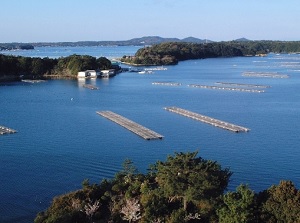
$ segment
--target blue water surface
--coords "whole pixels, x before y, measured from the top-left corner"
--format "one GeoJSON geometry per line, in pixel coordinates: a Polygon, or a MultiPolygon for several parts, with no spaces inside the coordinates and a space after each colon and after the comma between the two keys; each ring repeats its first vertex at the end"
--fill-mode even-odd
{"type": "MultiPolygon", "coordinates": [[[[229,168],[234,173],[228,189],[233,190],[241,183],[246,183],[256,192],[266,189],[284,179],[292,180],[299,188],[300,182],[300,149],[300,99],[300,55],[280,55],[270,54],[266,57],[248,57],[224,58],[184,61],[175,66],[168,66],[166,70],[155,71],[151,74],[122,73],[110,79],[101,79],[80,81],[74,80],[52,80],[34,84],[19,82],[0,84],[0,124],[18,130],[16,134],[0,136],[0,171],[1,175],[0,188],[0,222],[32,222],[37,213],[48,207],[53,197],[65,193],[81,188],[81,182],[87,178],[93,183],[98,183],[105,178],[112,178],[122,167],[123,161],[127,158],[131,159],[141,172],[145,172],[149,166],[159,160],[164,160],[175,152],[198,151],[203,158],[217,161],[225,168],[229,168]],[[164,110],[165,106],[176,106],[252,129],[247,133],[235,133],[193,120],[164,110]],[[95,113],[103,110],[111,110],[163,135],[163,140],[146,140],[95,113]],[[264,93],[257,93],[204,89],[188,87],[188,84],[216,85],[215,82],[228,82],[249,84],[268,85],[264,93]],[[278,79],[274,78],[246,77],[242,75],[245,71],[268,72],[276,72],[289,75],[289,78],[278,79]],[[180,86],[153,85],[152,82],[179,82],[180,86]],[[84,83],[96,85],[100,90],[92,90],[81,87],[84,83]]],[[[86,48],[86,52],[93,56],[105,56],[112,50],[118,51],[111,58],[134,53],[138,48],[115,48],[100,53],[98,48],[94,49],[86,48]]],[[[47,56],[54,57],[52,48],[38,49],[45,52],[42,57],[47,56]]],[[[73,48],[70,54],[83,52],[82,49],[73,48]]]]}

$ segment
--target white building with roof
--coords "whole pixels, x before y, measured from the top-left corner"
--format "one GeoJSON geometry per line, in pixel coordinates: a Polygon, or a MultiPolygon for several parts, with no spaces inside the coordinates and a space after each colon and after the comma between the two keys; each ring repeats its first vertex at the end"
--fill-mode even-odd
{"type": "Polygon", "coordinates": [[[100,76],[100,72],[98,72],[94,70],[85,70],[87,71],[82,71],[78,72],[78,73],[77,77],[80,78],[98,78],[96,77],[100,76]]]}

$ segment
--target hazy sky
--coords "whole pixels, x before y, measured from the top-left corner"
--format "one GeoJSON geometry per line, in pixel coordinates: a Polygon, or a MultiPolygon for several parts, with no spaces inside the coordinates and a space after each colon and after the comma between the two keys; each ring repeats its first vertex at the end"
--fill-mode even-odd
{"type": "Polygon", "coordinates": [[[78,41],[127,40],[138,37],[149,36],[173,37],[182,38],[191,36],[202,39],[208,39],[216,41],[237,39],[243,37],[254,40],[300,40],[300,0],[1,0],[0,9],[0,42],[53,42],[78,41]]]}

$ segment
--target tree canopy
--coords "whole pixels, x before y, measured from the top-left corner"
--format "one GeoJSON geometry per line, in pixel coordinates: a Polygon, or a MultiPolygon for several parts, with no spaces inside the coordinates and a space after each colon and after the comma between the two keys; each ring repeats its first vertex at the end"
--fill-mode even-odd
{"type": "Polygon", "coordinates": [[[157,162],[156,166],[157,172],[156,178],[159,186],[163,190],[165,195],[170,201],[179,199],[183,201],[182,209],[187,210],[187,205],[192,202],[196,206],[198,201],[215,199],[223,193],[227,186],[231,174],[228,169],[222,170],[220,165],[213,161],[205,160],[200,157],[196,157],[197,152],[192,153],[178,153],[174,156],[169,156],[166,162],[157,162]]]}
{"type": "Polygon", "coordinates": [[[52,59],[47,57],[43,58],[34,58],[30,57],[14,56],[4,55],[0,54],[0,79],[7,80],[18,80],[22,76],[29,78],[41,78],[48,77],[52,75],[59,76],[63,78],[67,77],[72,78],[76,77],[79,71],[87,70],[108,69],[112,68],[111,61],[104,57],[96,58],[91,56],[85,55],[77,55],[75,54],[67,57],[63,57],[56,59],[52,59]]]}
{"type": "Polygon", "coordinates": [[[260,203],[260,207],[263,214],[261,220],[265,222],[293,223],[300,222],[300,192],[291,181],[280,181],[279,185],[274,185],[259,194],[260,203]]]}
{"type": "Polygon", "coordinates": [[[268,189],[257,194],[246,185],[241,184],[234,192],[225,192],[232,173],[226,168],[222,168],[216,161],[206,160],[197,156],[197,152],[177,153],[172,156],[168,156],[166,161],[158,161],[150,167],[146,174],[139,173],[130,159],[125,161],[122,170],[109,180],[105,179],[99,184],[90,184],[88,180],[84,180],[82,189],[55,197],[48,209],[39,213],[35,219],[35,223],[40,223],[107,222],[138,222],[142,223],[149,222],[160,222],[173,223],[194,222],[233,223],[237,222],[252,223],[261,222],[271,223],[279,222],[286,223],[299,222],[300,192],[291,181],[281,181],[278,186],[273,185],[268,189]]]}
{"type": "Polygon", "coordinates": [[[255,222],[255,204],[256,200],[255,196],[255,192],[249,189],[250,188],[246,185],[240,184],[242,185],[238,186],[235,192],[229,192],[224,195],[223,196],[223,205],[217,210],[217,214],[219,218],[219,222],[222,223],[246,223],[255,222]]]}
{"type": "Polygon", "coordinates": [[[124,62],[140,65],[169,65],[176,64],[180,61],[192,59],[198,59],[211,58],[224,57],[247,56],[252,56],[266,54],[271,52],[282,53],[300,52],[300,41],[247,41],[245,42],[233,41],[227,42],[198,43],[178,42],[165,42],[142,48],[138,50],[134,56],[124,56],[121,60],[124,62]]]}

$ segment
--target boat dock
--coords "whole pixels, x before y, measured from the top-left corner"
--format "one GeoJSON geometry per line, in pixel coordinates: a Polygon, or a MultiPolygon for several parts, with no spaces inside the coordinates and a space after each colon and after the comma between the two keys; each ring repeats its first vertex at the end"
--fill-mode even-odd
{"type": "Polygon", "coordinates": [[[163,136],[141,125],[113,112],[109,111],[97,111],[96,113],[118,124],[132,132],[147,140],[154,139],[161,139],[164,137],[163,136]]]}
{"type": "Polygon", "coordinates": [[[243,87],[258,88],[270,88],[271,86],[264,85],[248,84],[239,83],[223,82],[216,82],[216,84],[231,86],[239,86],[243,87]]]}
{"type": "Polygon", "coordinates": [[[262,93],[265,91],[263,90],[251,89],[241,88],[225,87],[215,86],[203,85],[195,84],[192,84],[188,85],[189,87],[202,88],[208,89],[221,90],[236,91],[245,92],[258,93],[262,93]]]}
{"type": "Polygon", "coordinates": [[[82,86],[85,88],[87,88],[91,90],[96,90],[100,89],[96,86],[89,84],[83,84],[82,86]]]}
{"type": "Polygon", "coordinates": [[[151,84],[155,85],[159,85],[174,86],[180,86],[181,84],[182,83],[172,82],[154,82],[151,84]]]}
{"type": "Polygon", "coordinates": [[[206,116],[196,113],[183,109],[175,107],[165,107],[164,109],[168,111],[176,113],[205,123],[221,128],[235,132],[246,132],[250,131],[250,129],[240,126],[223,121],[206,116]]]}
{"type": "Polygon", "coordinates": [[[0,135],[8,134],[12,134],[18,132],[15,130],[4,126],[0,126],[0,135]]]}
{"type": "Polygon", "coordinates": [[[241,75],[243,76],[252,77],[259,77],[274,78],[289,78],[289,75],[275,73],[269,72],[245,72],[241,75]]]}

